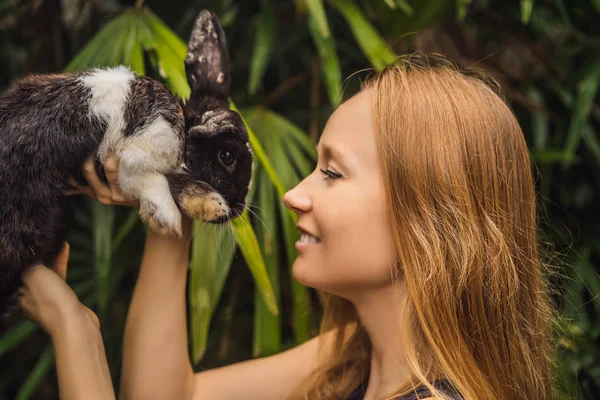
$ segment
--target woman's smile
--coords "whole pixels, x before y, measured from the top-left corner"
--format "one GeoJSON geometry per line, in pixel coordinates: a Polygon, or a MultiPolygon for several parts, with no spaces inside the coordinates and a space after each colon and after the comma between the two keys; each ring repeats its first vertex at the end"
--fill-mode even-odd
{"type": "Polygon", "coordinates": [[[316,237],[309,233],[299,226],[297,227],[300,232],[301,232],[301,236],[299,240],[296,242],[295,246],[298,251],[304,249],[313,245],[319,244],[321,241],[318,237],[316,237]]]}

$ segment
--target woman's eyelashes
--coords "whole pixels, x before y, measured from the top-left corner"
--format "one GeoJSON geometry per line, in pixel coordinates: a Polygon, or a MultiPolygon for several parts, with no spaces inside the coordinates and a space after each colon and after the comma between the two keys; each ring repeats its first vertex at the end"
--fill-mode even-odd
{"type": "Polygon", "coordinates": [[[336,172],[329,169],[320,169],[320,170],[325,176],[325,180],[331,179],[332,180],[338,179],[342,177],[342,175],[336,172]]]}

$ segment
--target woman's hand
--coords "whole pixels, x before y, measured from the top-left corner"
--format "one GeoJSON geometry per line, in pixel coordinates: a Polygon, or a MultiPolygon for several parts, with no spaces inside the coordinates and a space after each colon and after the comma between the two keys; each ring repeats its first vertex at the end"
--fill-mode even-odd
{"type": "Polygon", "coordinates": [[[80,303],[75,293],[65,282],[69,252],[69,246],[66,241],[52,269],[40,264],[30,267],[21,275],[24,286],[20,289],[21,297],[21,306],[26,317],[43,328],[51,336],[55,353],[59,395],[60,399],[83,399],[114,400],[115,397],[100,330],[99,320],[92,311],[80,303]]]}
{"type": "Polygon", "coordinates": [[[66,322],[82,318],[89,318],[99,328],[99,318],[88,308],[81,303],[71,288],[66,282],[67,266],[69,255],[69,246],[66,241],[53,267],[49,268],[41,264],[34,265],[26,270],[22,276],[23,287],[20,289],[22,309],[26,317],[41,327],[52,336],[63,327],[66,322]]]}
{"type": "Polygon", "coordinates": [[[108,185],[101,181],[96,172],[93,157],[88,158],[83,165],[83,174],[90,186],[82,186],[71,177],[68,182],[74,189],[69,189],[64,192],[66,196],[77,194],[86,194],[92,198],[106,205],[121,205],[139,208],[139,199],[132,200],[125,197],[120,190],[118,183],[118,170],[119,162],[116,156],[110,154],[103,166],[108,183],[108,185]]]}

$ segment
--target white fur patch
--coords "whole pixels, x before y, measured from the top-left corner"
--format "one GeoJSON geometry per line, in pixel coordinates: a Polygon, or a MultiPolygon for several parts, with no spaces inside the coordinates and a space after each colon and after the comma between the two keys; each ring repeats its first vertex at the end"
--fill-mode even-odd
{"type": "Polygon", "coordinates": [[[123,137],[123,132],[126,125],[124,115],[125,108],[130,89],[131,83],[134,78],[133,72],[126,67],[122,66],[106,69],[98,69],[88,75],[81,78],[80,79],[84,85],[90,88],[92,95],[89,111],[90,115],[96,116],[107,122],[107,128],[101,144],[98,150],[98,155],[101,162],[105,161],[107,156],[115,149],[118,143],[123,137]]]}
{"type": "Polygon", "coordinates": [[[119,163],[119,187],[126,197],[140,199],[140,213],[155,229],[159,226],[167,227],[168,231],[181,233],[181,215],[171,195],[167,179],[163,174],[176,169],[180,158],[180,143],[176,133],[163,117],[157,117],[153,122],[143,127],[133,135],[123,139],[117,144],[116,153],[119,163]],[[154,214],[150,215],[150,209],[154,209],[154,214]]]}
{"type": "Polygon", "coordinates": [[[136,198],[140,198],[140,214],[143,220],[148,223],[156,230],[162,233],[169,233],[181,235],[181,214],[171,195],[169,184],[166,177],[159,173],[146,173],[136,174],[131,172],[131,169],[120,164],[119,173],[119,185],[125,196],[136,198]]]}
{"type": "Polygon", "coordinates": [[[116,146],[115,152],[120,161],[126,163],[131,166],[133,173],[139,173],[151,171],[157,171],[163,173],[167,173],[176,170],[181,160],[182,152],[180,140],[177,133],[173,128],[162,116],[158,116],[154,121],[149,124],[144,126],[132,135],[121,140],[116,146]]]}

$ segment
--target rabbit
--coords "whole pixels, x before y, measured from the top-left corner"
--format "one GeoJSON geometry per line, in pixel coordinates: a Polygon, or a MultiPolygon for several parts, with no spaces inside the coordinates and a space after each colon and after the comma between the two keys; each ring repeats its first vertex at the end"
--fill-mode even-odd
{"type": "Polygon", "coordinates": [[[141,219],[154,230],[166,235],[181,236],[181,211],[192,218],[215,223],[223,223],[241,214],[245,208],[245,199],[251,183],[253,159],[246,128],[239,114],[229,109],[230,73],[226,38],[217,18],[211,11],[203,10],[195,20],[184,64],[192,95],[184,105],[160,82],[135,74],[124,66],[102,69],[90,69],[79,72],[28,76],[11,85],[0,97],[0,266],[0,315],[5,318],[17,309],[21,274],[29,267],[37,263],[52,265],[67,235],[71,219],[71,212],[67,198],[63,196],[69,177],[86,184],[80,167],[88,157],[95,156],[97,174],[106,182],[102,164],[111,153],[119,159],[118,184],[123,194],[130,199],[139,199],[141,219]]]}

